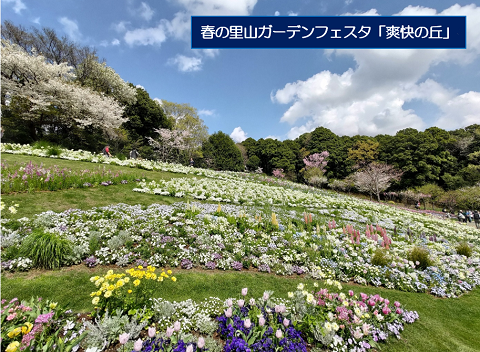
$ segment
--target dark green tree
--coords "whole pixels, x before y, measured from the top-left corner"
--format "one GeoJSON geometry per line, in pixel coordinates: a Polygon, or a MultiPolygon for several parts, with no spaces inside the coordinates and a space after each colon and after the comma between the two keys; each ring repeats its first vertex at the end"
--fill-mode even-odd
{"type": "Polygon", "coordinates": [[[219,170],[240,171],[244,171],[243,159],[240,151],[230,136],[220,131],[209,136],[208,140],[203,144],[202,149],[204,160],[207,165],[210,165],[219,170]]]}

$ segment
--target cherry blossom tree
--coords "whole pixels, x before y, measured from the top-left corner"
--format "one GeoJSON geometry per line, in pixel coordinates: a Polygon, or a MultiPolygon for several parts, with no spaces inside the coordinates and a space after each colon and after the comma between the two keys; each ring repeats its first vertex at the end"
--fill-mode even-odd
{"type": "Polygon", "coordinates": [[[321,186],[327,182],[327,178],[324,176],[327,163],[326,159],[329,155],[328,151],[324,151],[320,153],[315,153],[308,156],[303,159],[305,166],[305,170],[304,177],[307,182],[311,185],[317,187],[321,186]]]}
{"type": "Polygon", "coordinates": [[[353,176],[355,186],[361,191],[368,192],[371,197],[374,193],[377,197],[377,199],[380,203],[380,193],[386,190],[390,186],[392,182],[400,180],[403,173],[402,171],[396,169],[391,165],[372,162],[356,172],[353,176]]]}
{"type": "Polygon", "coordinates": [[[126,120],[122,117],[123,108],[115,99],[102,93],[98,93],[87,87],[83,87],[73,81],[76,77],[71,66],[66,63],[48,63],[44,57],[33,50],[31,54],[27,53],[24,49],[3,39],[2,41],[1,69],[2,85],[1,89],[2,95],[2,105],[9,105],[7,99],[20,99],[26,107],[21,117],[30,120],[39,120],[43,111],[54,109],[59,112],[58,116],[66,124],[75,124],[82,128],[86,126],[98,127],[111,134],[126,120]]]}
{"type": "Polygon", "coordinates": [[[156,150],[158,154],[160,159],[165,162],[170,161],[176,161],[176,156],[178,155],[178,151],[186,150],[188,147],[186,143],[185,144],[185,139],[189,137],[188,131],[176,130],[171,130],[162,128],[154,130],[160,135],[158,140],[148,137],[148,141],[151,146],[156,150]]]}

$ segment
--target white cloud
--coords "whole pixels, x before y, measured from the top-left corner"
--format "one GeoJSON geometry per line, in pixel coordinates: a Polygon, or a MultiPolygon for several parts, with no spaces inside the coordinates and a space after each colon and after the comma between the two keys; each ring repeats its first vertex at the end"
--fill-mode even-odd
{"type": "Polygon", "coordinates": [[[274,16],[280,16],[280,12],[279,11],[275,11],[274,16]]]}
{"type": "Polygon", "coordinates": [[[240,143],[247,139],[247,133],[244,132],[240,126],[238,127],[236,127],[230,135],[230,136],[235,142],[236,143],[240,143]]]}
{"type": "Polygon", "coordinates": [[[59,23],[63,25],[63,29],[68,36],[73,40],[76,41],[80,41],[82,37],[82,35],[80,32],[77,22],[66,17],[61,17],[58,21],[59,21],[59,23]]]}
{"type": "Polygon", "coordinates": [[[145,90],[145,89],[142,85],[138,84],[134,87],[141,89],[145,90]]]}
{"type": "Polygon", "coordinates": [[[38,25],[40,25],[40,17],[37,17],[33,19],[32,22],[38,25]]]}
{"type": "MultiPolygon", "coordinates": [[[[429,101],[437,106],[442,114],[435,125],[454,128],[462,127],[466,124],[480,121],[480,93],[475,92],[459,95],[456,91],[448,89],[431,79],[421,81],[422,77],[435,65],[441,62],[450,62],[454,64],[467,64],[480,56],[480,8],[473,5],[464,6],[454,5],[438,15],[467,15],[467,34],[468,50],[418,50],[414,49],[398,50],[328,50],[325,55],[352,56],[356,63],[355,69],[349,69],[341,74],[324,71],[316,74],[306,80],[289,83],[272,94],[272,101],[290,105],[280,120],[293,125],[288,134],[288,138],[294,138],[319,126],[324,126],[341,135],[351,135],[358,134],[375,135],[381,133],[391,134],[406,127],[421,129],[427,127],[425,123],[414,111],[403,108],[404,104],[413,100],[429,101]]],[[[409,6],[398,14],[403,15],[428,15],[437,14],[435,9],[409,6]]],[[[368,15],[377,15],[376,9],[368,11],[368,15]]]]}
{"type": "Polygon", "coordinates": [[[112,40],[111,45],[115,46],[120,45],[120,41],[116,38],[112,40]]]}
{"type": "Polygon", "coordinates": [[[298,13],[292,12],[294,11],[289,11],[288,14],[288,16],[298,16],[298,13]]]}
{"type": "Polygon", "coordinates": [[[270,135],[266,137],[263,139],[267,139],[280,140],[280,137],[272,135],[270,135]]]}
{"type": "Polygon", "coordinates": [[[211,110],[203,109],[204,110],[199,110],[198,113],[200,116],[213,116],[215,114],[215,110],[211,110]]]}
{"type": "Polygon", "coordinates": [[[351,4],[352,2],[353,4],[353,0],[345,0],[345,6],[347,6],[351,4]]]}
{"type": "Polygon", "coordinates": [[[159,105],[162,106],[163,105],[163,101],[162,100],[158,98],[154,98],[153,100],[159,105]]]}
{"type": "Polygon", "coordinates": [[[126,32],[124,36],[126,43],[132,46],[135,45],[161,45],[167,38],[165,26],[161,22],[157,27],[147,28],[143,29],[143,28],[136,29],[126,32]]]}
{"type": "Polygon", "coordinates": [[[25,5],[22,0],[3,0],[2,3],[13,4],[13,9],[16,14],[21,14],[21,11],[28,8],[25,5]]]}
{"type": "Polygon", "coordinates": [[[108,41],[104,40],[102,40],[99,45],[103,47],[107,47],[109,45],[108,41]]]}
{"type": "Polygon", "coordinates": [[[213,58],[219,54],[220,52],[220,50],[218,49],[202,49],[203,54],[207,57],[212,58],[213,58]]]}
{"type": "Polygon", "coordinates": [[[150,21],[153,16],[155,11],[146,3],[144,2],[142,2],[139,9],[138,8],[139,15],[147,21],[150,21]]]}
{"type": "Polygon", "coordinates": [[[119,33],[123,33],[127,31],[127,26],[128,24],[129,26],[130,22],[125,21],[121,21],[118,23],[113,23],[111,26],[115,31],[119,33]]]}
{"type": "Polygon", "coordinates": [[[182,55],[178,55],[174,58],[172,58],[168,60],[168,64],[176,65],[179,71],[184,72],[188,72],[199,71],[201,68],[202,63],[202,59],[197,57],[189,57],[182,55]]]}

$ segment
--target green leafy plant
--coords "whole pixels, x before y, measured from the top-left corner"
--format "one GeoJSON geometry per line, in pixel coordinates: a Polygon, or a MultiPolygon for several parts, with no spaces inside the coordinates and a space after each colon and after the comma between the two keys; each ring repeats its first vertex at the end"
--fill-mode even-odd
{"type": "Polygon", "coordinates": [[[25,256],[31,259],[33,262],[34,267],[49,269],[56,269],[66,263],[66,258],[72,254],[72,243],[68,240],[56,234],[45,232],[40,229],[36,229],[31,234],[26,237],[21,246],[20,252],[25,256]]]}

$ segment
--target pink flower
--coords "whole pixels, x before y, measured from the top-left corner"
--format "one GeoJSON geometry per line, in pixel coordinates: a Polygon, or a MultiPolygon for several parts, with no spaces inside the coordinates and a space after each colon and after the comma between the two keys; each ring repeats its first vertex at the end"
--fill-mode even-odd
{"type": "Polygon", "coordinates": [[[265,301],[269,299],[269,295],[266,291],[265,293],[264,291],[263,298],[265,301]]]}
{"type": "Polygon", "coordinates": [[[126,333],[124,333],[119,336],[119,341],[121,345],[122,343],[122,345],[126,343],[129,339],[130,338],[130,334],[126,333]]]}
{"type": "Polygon", "coordinates": [[[241,293],[242,293],[243,296],[246,296],[248,291],[248,288],[243,288],[241,293]]]}
{"type": "Polygon", "coordinates": [[[193,352],[193,345],[188,345],[186,349],[186,352],[193,352]]]}
{"type": "Polygon", "coordinates": [[[259,326],[263,327],[265,324],[265,319],[262,315],[259,319],[259,326]]]}
{"type": "Polygon", "coordinates": [[[246,319],[245,319],[244,323],[244,327],[248,329],[250,328],[252,324],[250,319],[248,318],[246,319]]]}
{"type": "Polygon", "coordinates": [[[395,301],[394,303],[395,307],[399,308],[401,305],[398,301],[395,301]]]}
{"type": "Polygon", "coordinates": [[[368,295],[364,293],[360,293],[360,294],[362,301],[365,301],[368,297],[368,295]]]}
{"type": "Polygon", "coordinates": [[[143,344],[142,340],[140,339],[138,339],[134,344],[134,350],[138,352],[139,351],[141,351],[143,344]]]}
{"type": "Polygon", "coordinates": [[[284,326],[287,327],[289,326],[290,321],[288,319],[284,318],[283,323],[284,326]]]}
{"type": "Polygon", "coordinates": [[[199,337],[197,344],[197,347],[201,349],[205,346],[205,341],[203,337],[199,337]]]}
{"type": "Polygon", "coordinates": [[[227,302],[226,301],[228,307],[231,307],[233,304],[232,299],[228,299],[227,302]]]}
{"type": "Polygon", "coordinates": [[[349,296],[353,297],[352,296],[354,295],[354,291],[350,290],[348,292],[349,296]]]}
{"type": "Polygon", "coordinates": [[[243,300],[238,300],[237,302],[239,307],[241,308],[245,306],[244,305],[245,301],[243,300]]]}
{"type": "Polygon", "coordinates": [[[254,306],[255,304],[256,303],[254,298],[251,298],[249,302],[251,306],[254,306]]]}
{"type": "Polygon", "coordinates": [[[174,331],[178,332],[179,330],[180,332],[181,326],[181,325],[179,321],[176,321],[174,324],[174,331]]]}
{"type": "Polygon", "coordinates": [[[370,299],[371,300],[368,300],[367,304],[373,307],[374,305],[375,307],[375,303],[376,304],[374,300],[370,299]]]}
{"type": "Polygon", "coordinates": [[[169,338],[171,337],[174,331],[174,329],[169,327],[168,327],[166,331],[166,337],[169,338]]]}
{"type": "Polygon", "coordinates": [[[229,318],[232,316],[232,309],[231,307],[226,310],[225,311],[225,315],[228,319],[229,318]]]}
{"type": "Polygon", "coordinates": [[[14,313],[9,315],[8,315],[6,319],[8,320],[6,321],[10,321],[12,320],[16,317],[16,313],[14,313]]]}
{"type": "Polygon", "coordinates": [[[386,306],[384,306],[382,310],[383,314],[386,315],[390,313],[392,311],[386,306]]]}
{"type": "Polygon", "coordinates": [[[279,328],[276,332],[275,336],[279,339],[282,338],[283,334],[281,330],[279,328]]]}
{"type": "Polygon", "coordinates": [[[387,305],[388,306],[390,302],[388,299],[385,299],[384,301],[385,305],[387,305]]]}
{"type": "Polygon", "coordinates": [[[403,312],[403,310],[399,308],[396,309],[396,314],[402,314],[403,312]]]}
{"type": "Polygon", "coordinates": [[[152,338],[155,336],[156,332],[156,331],[155,327],[149,327],[148,330],[148,335],[151,339],[152,338]]]}

